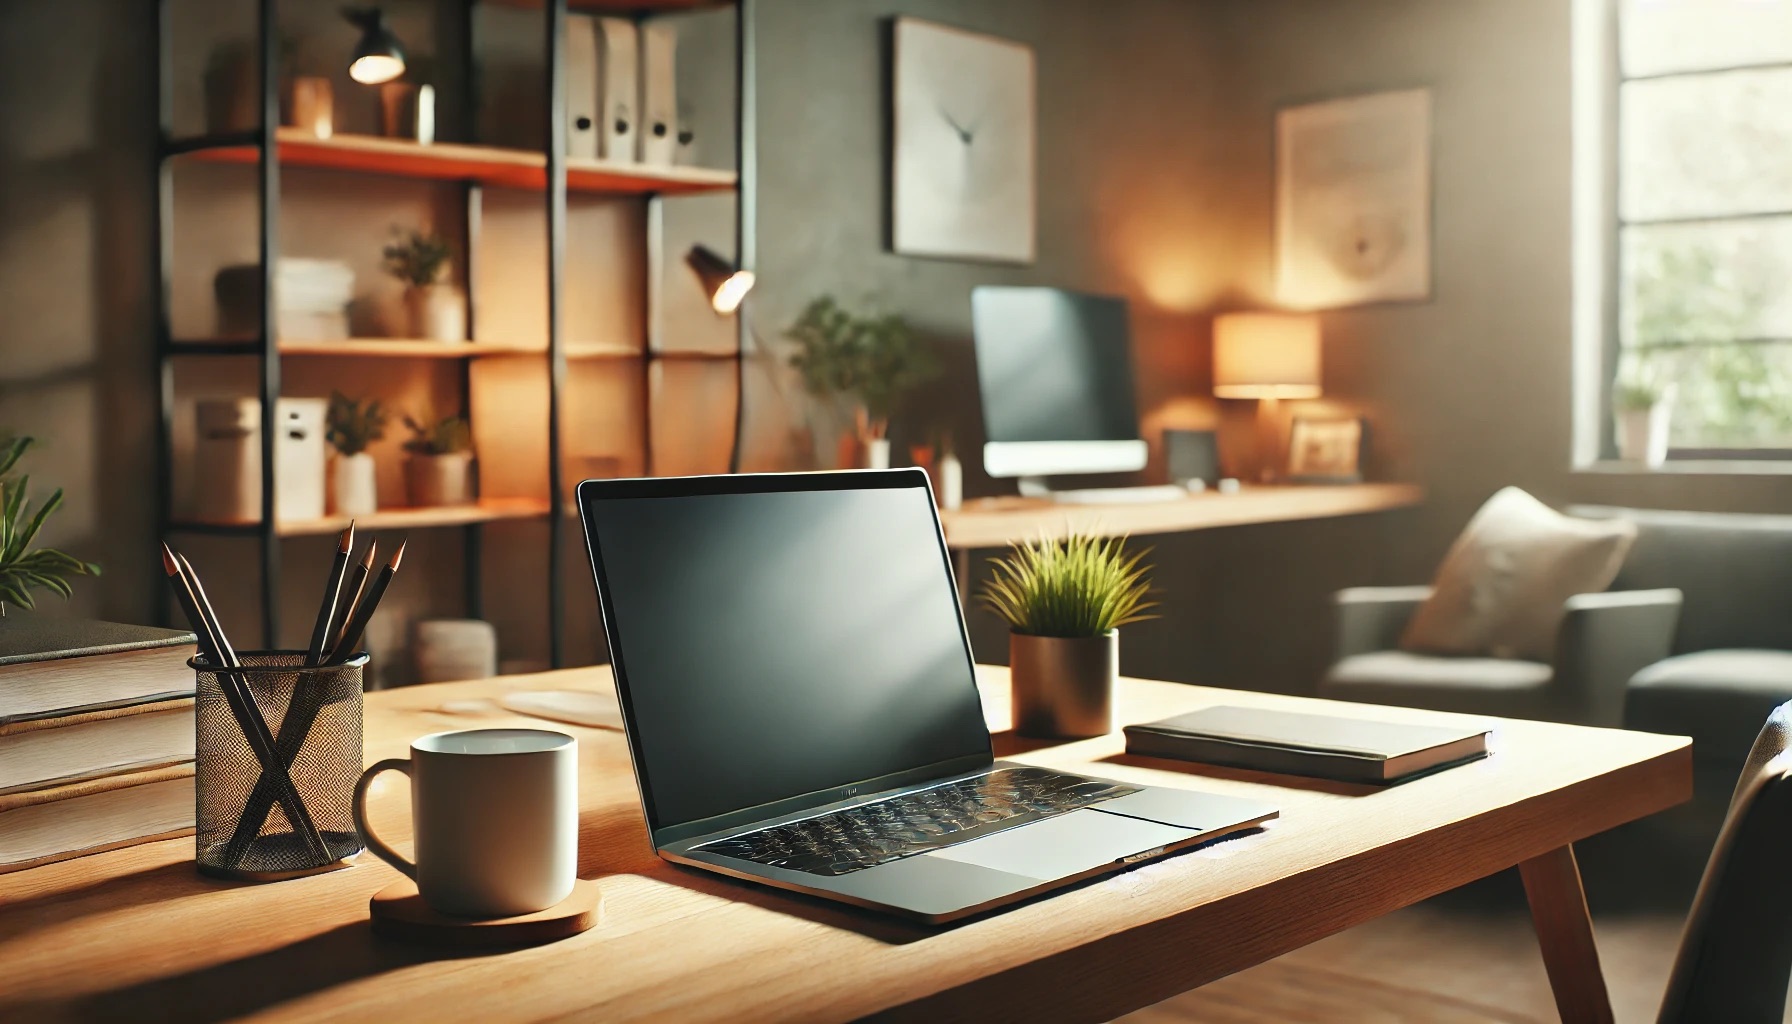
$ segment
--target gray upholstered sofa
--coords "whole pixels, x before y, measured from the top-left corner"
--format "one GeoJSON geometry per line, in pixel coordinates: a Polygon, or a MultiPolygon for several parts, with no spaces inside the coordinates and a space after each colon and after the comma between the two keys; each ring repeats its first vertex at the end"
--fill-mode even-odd
{"type": "Polygon", "coordinates": [[[1567,601],[1551,663],[1499,658],[1437,656],[1399,650],[1399,639],[1413,613],[1430,593],[1429,586],[1351,588],[1337,594],[1337,659],[1319,686],[1321,697],[1477,714],[1614,726],[1621,722],[1627,682],[1640,670],[1668,655],[1681,602],[1680,592],[1670,588],[1575,595],[1567,601]]]}
{"type": "Polygon", "coordinates": [[[1624,721],[1629,728],[1693,736],[1696,780],[1701,796],[1725,795],[1741,769],[1762,722],[1780,704],[1792,698],[1792,516],[1676,512],[1587,506],[1570,509],[1573,514],[1592,517],[1622,517],[1638,523],[1639,533],[1613,588],[1676,587],[1686,595],[1671,649],[1663,659],[1639,670],[1629,684],[1624,721]]]}

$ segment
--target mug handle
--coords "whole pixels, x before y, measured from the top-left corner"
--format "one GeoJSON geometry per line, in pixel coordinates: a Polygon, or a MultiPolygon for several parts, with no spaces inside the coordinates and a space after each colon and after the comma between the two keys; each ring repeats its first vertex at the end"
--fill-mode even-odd
{"type": "Polygon", "coordinates": [[[388,770],[395,770],[411,776],[411,761],[405,757],[381,760],[365,770],[357,781],[353,796],[353,815],[356,826],[369,850],[414,881],[417,879],[416,865],[404,858],[372,832],[366,814],[366,798],[368,788],[375,777],[388,770]]]}

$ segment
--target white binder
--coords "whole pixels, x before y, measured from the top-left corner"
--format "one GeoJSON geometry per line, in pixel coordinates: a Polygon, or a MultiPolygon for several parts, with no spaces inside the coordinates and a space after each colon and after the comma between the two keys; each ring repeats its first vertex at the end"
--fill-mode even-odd
{"type": "Polygon", "coordinates": [[[596,18],[601,40],[601,154],[606,160],[633,161],[637,155],[637,139],[640,134],[637,97],[638,73],[637,34],[633,22],[619,18],[596,18]]]}
{"type": "Polygon", "coordinates": [[[677,149],[676,58],[677,32],[675,25],[663,20],[644,23],[641,29],[640,62],[641,97],[643,120],[639,146],[640,159],[645,164],[672,165],[677,149]]]}
{"type": "Polygon", "coordinates": [[[600,113],[599,88],[599,45],[597,20],[589,15],[568,14],[565,39],[566,125],[567,153],[568,157],[595,158],[599,155],[600,113]]]}

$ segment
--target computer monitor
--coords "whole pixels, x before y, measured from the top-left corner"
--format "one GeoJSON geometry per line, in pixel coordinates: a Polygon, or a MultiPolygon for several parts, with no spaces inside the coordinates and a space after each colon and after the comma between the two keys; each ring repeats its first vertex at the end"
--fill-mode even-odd
{"type": "Polygon", "coordinates": [[[974,342],[986,435],[984,466],[992,477],[1022,477],[1022,493],[1043,492],[1047,475],[1134,471],[1146,467],[1148,452],[1137,421],[1127,308],[1124,300],[1051,288],[984,286],[972,290],[974,342]]]}

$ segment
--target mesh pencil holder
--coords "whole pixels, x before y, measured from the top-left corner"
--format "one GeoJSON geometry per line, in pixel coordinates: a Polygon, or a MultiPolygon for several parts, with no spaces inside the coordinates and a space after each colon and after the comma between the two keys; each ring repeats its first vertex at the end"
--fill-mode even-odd
{"type": "Polygon", "coordinates": [[[189,662],[196,675],[196,862],[202,874],[267,882],[339,868],[363,848],[352,814],[352,792],[362,769],[363,670],[369,657],[361,653],[344,664],[307,668],[303,651],[241,652],[239,669],[223,669],[198,656],[189,662]],[[243,713],[245,698],[259,710],[262,726],[243,713]]]}

